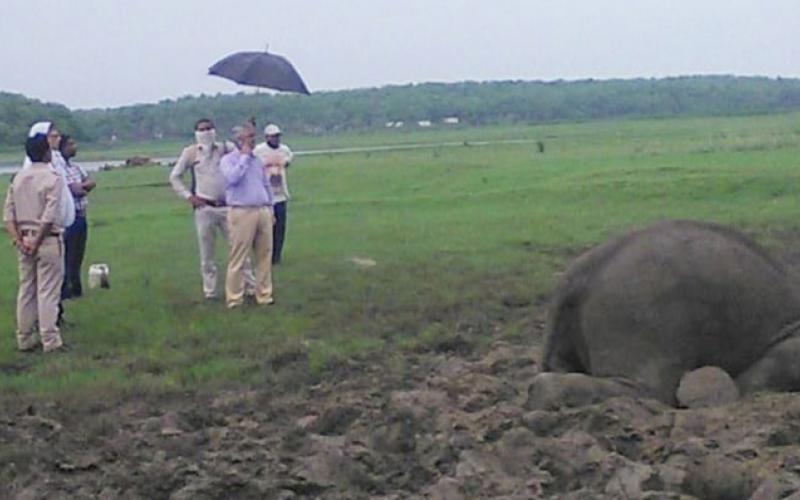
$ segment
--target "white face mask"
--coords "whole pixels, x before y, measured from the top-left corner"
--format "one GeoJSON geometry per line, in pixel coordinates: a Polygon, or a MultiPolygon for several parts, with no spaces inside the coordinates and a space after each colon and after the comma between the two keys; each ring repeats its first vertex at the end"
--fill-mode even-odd
{"type": "Polygon", "coordinates": [[[216,138],[216,131],[213,129],[205,131],[195,131],[195,136],[197,143],[202,145],[209,146],[215,142],[216,138]]]}

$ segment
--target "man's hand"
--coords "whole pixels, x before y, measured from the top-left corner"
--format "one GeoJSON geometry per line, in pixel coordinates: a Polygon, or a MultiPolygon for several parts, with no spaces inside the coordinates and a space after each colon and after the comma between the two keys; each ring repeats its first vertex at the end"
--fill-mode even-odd
{"type": "Polygon", "coordinates": [[[251,155],[253,151],[254,147],[252,141],[249,141],[246,140],[242,141],[241,146],[240,153],[247,156],[251,155]]]}
{"type": "Polygon", "coordinates": [[[42,242],[37,239],[32,242],[23,242],[23,246],[20,250],[26,255],[31,256],[35,256],[38,252],[42,242]]]}
{"type": "Polygon", "coordinates": [[[11,244],[22,253],[27,255],[27,248],[24,241],[23,237],[20,232],[15,221],[6,221],[5,226],[6,230],[11,238],[11,244]]]}
{"type": "Polygon", "coordinates": [[[82,183],[82,186],[86,192],[89,192],[93,190],[96,186],[96,182],[93,178],[88,178],[87,180],[82,183]]]}
{"type": "Polygon", "coordinates": [[[38,245],[34,245],[35,241],[27,240],[24,238],[19,239],[15,239],[12,244],[22,253],[27,256],[31,256],[35,255],[38,251],[38,245]]]}
{"type": "Polygon", "coordinates": [[[203,200],[195,195],[189,195],[191,196],[187,199],[191,205],[195,208],[199,208],[205,206],[206,204],[203,200]]]}

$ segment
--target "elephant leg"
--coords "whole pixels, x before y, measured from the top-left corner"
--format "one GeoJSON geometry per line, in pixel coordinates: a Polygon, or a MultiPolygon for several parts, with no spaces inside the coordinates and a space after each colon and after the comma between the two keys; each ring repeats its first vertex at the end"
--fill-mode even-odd
{"type": "Polygon", "coordinates": [[[552,410],[562,407],[577,407],[594,404],[610,398],[622,396],[636,396],[641,395],[635,386],[624,379],[595,377],[578,373],[559,373],[547,372],[536,375],[529,386],[527,408],[534,410],[552,410]]]}
{"type": "Polygon", "coordinates": [[[800,337],[791,337],[780,342],[772,347],[757,361],[749,368],[738,376],[735,380],[742,394],[746,394],[761,391],[784,391],[789,392],[800,391],[800,365],[796,362],[800,354],[800,337]]]}

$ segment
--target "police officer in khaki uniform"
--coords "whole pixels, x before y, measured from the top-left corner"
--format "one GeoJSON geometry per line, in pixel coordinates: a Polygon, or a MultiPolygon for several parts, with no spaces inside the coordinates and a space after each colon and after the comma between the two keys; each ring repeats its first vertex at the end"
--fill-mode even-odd
{"type": "MultiPolygon", "coordinates": [[[[225,199],[225,180],[220,170],[220,158],[232,150],[233,146],[223,141],[218,143],[214,124],[210,119],[204,118],[197,121],[195,125],[195,133],[196,143],[185,148],[170,174],[169,179],[174,191],[193,207],[199,247],[203,293],[208,300],[217,296],[217,266],[215,260],[215,248],[217,233],[227,242],[228,238],[227,216],[228,209],[225,199]],[[187,188],[182,179],[188,171],[191,175],[191,187],[187,188]]],[[[245,280],[248,294],[253,295],[256,282],[249,259],[245,264],[245,280]]]]}
{"type": "Polygon", "coordinates": [[[8,189],[3,215],[5,226],[18,251],[19,271],[19,285],[17,305],[17,344],[20,351],[32,351],[38,347],[35,330],[37,322],[44,352],[51,352],[62,348],[63,344],[59,330],[56,324],[63,276],[63,251],[62,236],[63,228],[57,225],[60,208],[61,193],[64,187],[64,179],[50,166],[51,154],[46,134],[38,133],[26,140],[26,152],[33,164],[17,173],[8,189]]]}

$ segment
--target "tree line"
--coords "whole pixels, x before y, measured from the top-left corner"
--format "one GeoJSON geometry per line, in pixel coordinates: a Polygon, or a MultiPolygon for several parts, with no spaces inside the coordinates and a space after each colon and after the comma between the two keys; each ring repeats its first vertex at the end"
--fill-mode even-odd
{"type": "Polygon", "coordinates": [[[0,93],[0,145],[18,145],[30,123],[43,117],[52,118],[83,141],[102,142],[113,140],[142,141],[158,138],[189,138],[196,118],[207,117],[214,119],[219,129],[226,129],[251,116],[260,124],[276,122],[293,133],[311,135],[382,128],[388,123],[401,121],[409,125],[423,120],[438,123],[449,117],[457,117],[460,123],[475,126],[494,124],[531,124],[621,118],[739,115],[800,110],[800,79],[722,76],[688,76],[672,78],[650,79],[556,81],[516,81],[437,83],[389,86],[378,88],[322,92],[309,96],[240,93],[233,95],[203,95],[110,109],[70,110],[61,105],[45,103],[14,94],[0,93]]]}
{"type": "Polygon", "coordinates": [[[83,129],[81,119],[65,106],[59,104],[45,103],[16,94],[0,92],[0,146],[18,146],[24,143],[29,127],[35,122],[43,119],[47,119],[60,124],[63,128],[82,140],[86,140],[90,138],[83,129]]]}

